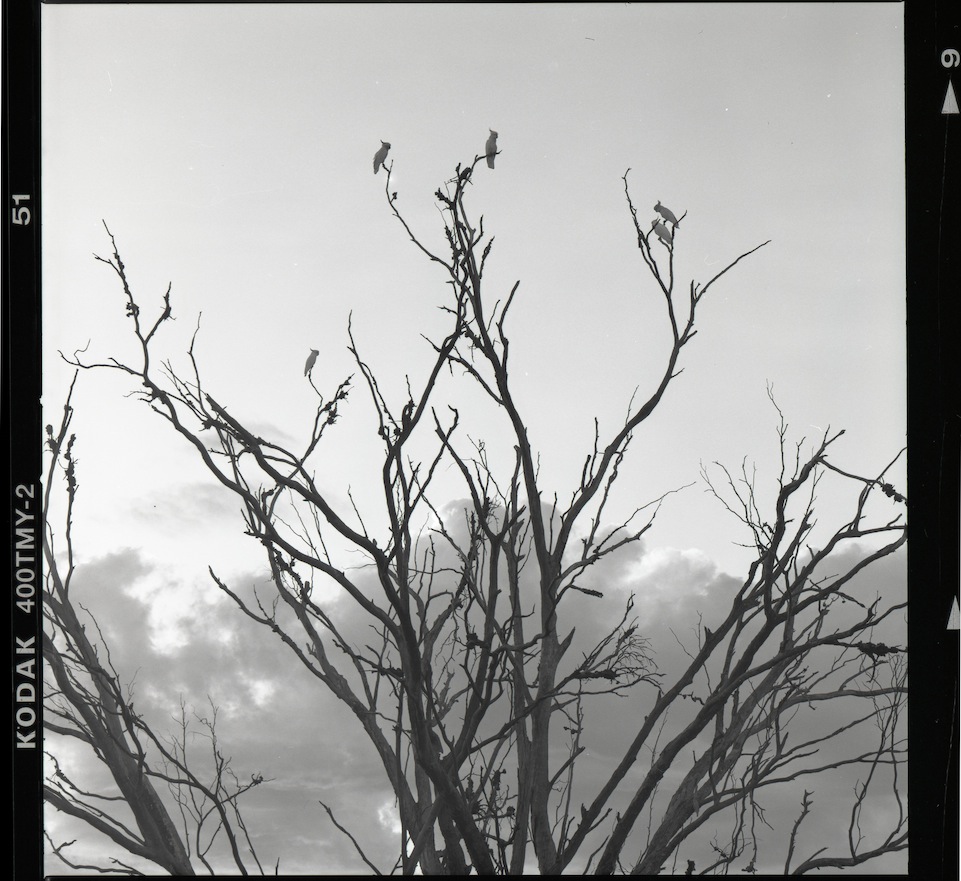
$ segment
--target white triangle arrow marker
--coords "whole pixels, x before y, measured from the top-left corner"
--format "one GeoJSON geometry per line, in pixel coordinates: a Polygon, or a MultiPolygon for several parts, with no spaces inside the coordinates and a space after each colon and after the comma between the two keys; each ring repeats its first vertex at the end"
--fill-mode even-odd
{"type": "Polygon", "coordinates": [[[961,611],[959,611],[959,603],[956,596],[953,601],[948,623],[947,628],[949,630],[961,630],[961,611]]]}
{"type": "Polygon", "coordinates": [[[957,97],[950,79],[947,89],[941,113],[944,114],[959,114],[959,107],[957,97]]]}

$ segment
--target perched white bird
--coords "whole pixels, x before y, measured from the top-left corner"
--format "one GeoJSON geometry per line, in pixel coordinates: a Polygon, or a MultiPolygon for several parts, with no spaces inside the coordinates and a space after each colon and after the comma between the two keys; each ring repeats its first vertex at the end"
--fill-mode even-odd
{"type": "Polygon", "coordinates": [[[312,349],[310,354],[307,359],[305,366],[305,376],[309,375],[316,361],[319,354],[319,351],[315,349],[312,349]]]}
{"type": "Polygon", "coordinates": [[[375,175],[379,169],[384,163],[391,145],[390,143],[381,141],[382,146],[376,153],[373,160],[373,168],[375,175]]]}
{"type": "Polygon", "coordinates": [[[485,151],[488,167],[494,169],[495,154],[497,151],[497,142],[498,134],[495,130],[490,130],[490,135],[486,143],[485,151]]]}
{"type": "Polygon", "coordinates": [[[672,244],[673,239],[672,234],[666,225],[662,221],[657,221],[654,226],[654,231],[658,236],[662,242],[670,247],[672,244]]]}
{"type": "Polygon", "coordinates": [[[672,211],[664,206],[658,201],[654,207],[654,210],[658,212],[666,221],[668,221],[676,227],[680,224],[672,211]]]}

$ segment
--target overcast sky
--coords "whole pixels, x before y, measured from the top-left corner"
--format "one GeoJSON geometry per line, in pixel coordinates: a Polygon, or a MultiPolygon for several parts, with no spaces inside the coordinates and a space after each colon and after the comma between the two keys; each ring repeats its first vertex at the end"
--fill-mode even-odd
{"type": "MultiPolygon", "coordinates": [[[[622,190],[625,170],[643,223],[658,200],[686,216],[676,238],[675,263],[680,283],[707,280],[736,255],[772,240],[717,283],[699,308],[699,334],[683,352],[683,373],[633,444],[616,504],[622,512],[692,482],[666,504],[636,556],[617,563],[618,588],[639,593],[644,626],[661,633],[689,628],[697,612],[718,614],[747,561],[737,523],[698,482],[701,463],[756,461],[761,484],[770,488],[778,473],[777,414],[766,395],[769,383],[796,439],[809,450],[828,427],[847,429],[831,460],[848,470],[875,476],[905,444],[903,33],[901,4],[613,4],[511,5],[42,5],[44,409],[55,425],[72,375],[57,354],[86,347],[90,361],[133,354],[117,277],[92,255],[110,256],[104,220],[115,235],[138,302],[152,315],[170,282],[176,323],[165,325],[157,346],[179,366],[202,312],[197,351],[207,388],[263,436],[299,442],[309,433],[314,398],[302,370],[310,348],[321,350],[313,378],[328,391],[355,369],[347,350],[346,319],[395,402],[404,400],[403,374],[422,379],[432,356],[420,333],[441,333],[445,285],[390,214],[370,162],[381,140],[389,141],[399,207],[425,242],[444,248],[434,190],[483,150],[489,128],[499,131],[497,169],[479,168],[468,198],[496,238],[486,282],[491,296],[503,296],[521,280],[511,328],[515,379],[547,488],[569,498],[592,442],[594,416],[608,432],[618,427],[633,392],[650,393],[670,345],[661,301],[645,272],[622,190]]],[[[228,581],[263,577],[262,549],[244,537],[237,504],[209,478],[183,443],[112,375],[83,374],[75,395],[81,494],[75,518],[78,582],[144,700],[163,708],[215,698],[238,770],[274,779],[251,798],[252,826],[263,826],[262,854],[288,872],[359,870],[360,865],[316,804],[322,798],[356,826],[382,810],[386,836],[393,820],[379,768],[350,721],[277,646],[256,632],[210,584],[208,564],[228,581]]],[[[343,412],[329,451],[331,492],[363,491],[378,444],[371,410],[359,394],[343,412]]],[[[877,589],[904,591],[903,559],[880,567],[877,589]]]]}

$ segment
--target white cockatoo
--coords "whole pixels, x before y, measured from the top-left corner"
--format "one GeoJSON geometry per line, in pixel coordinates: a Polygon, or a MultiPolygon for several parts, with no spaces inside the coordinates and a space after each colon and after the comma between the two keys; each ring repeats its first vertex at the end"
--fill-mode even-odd
{"type": "Polygon", "coordinates": [[[319,350],[312,349],[306,361],[304,375],[308,377],[316,361],[319,354],[319,350]]]}
{"type": "Polygon", "coordinates": [[[379,170],[379,169],[384,163],[391,145],[390,143],[381,141],[382,146],[378,150],[375,155],[373,161],[373,168],[375,175],[379,170]]]}
{"type": "Polygon", "coordinates": [[[664,219],[676,227],[680,225],[674,213],[669,209],[664,206],[658,201],[654,206],[654,210],[658,212],[664,219]]]}
{"type": "Polygon", "coordinates": [[[498,133],[490,128],[490,135],[486,143],[485,151],[488,167],[494,169],[495,155],[497,151],[497,143],[498,133]]]}
{"type": "Polygon", "coordinates": [[[673,239],[672,234],[666,225],[662,221],[657,221],[654,225],[654,231],[665,245],[672,246],[673,239]]]}

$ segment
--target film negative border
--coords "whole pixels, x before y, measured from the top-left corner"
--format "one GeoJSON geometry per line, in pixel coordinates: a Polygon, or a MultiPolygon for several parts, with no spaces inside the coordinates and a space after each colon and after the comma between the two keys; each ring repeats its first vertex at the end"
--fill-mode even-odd
{"type": "Polygon", "coordinates": [[[41,473],[40,248],[40,152],[39,1],[3,0],[3,189],[4,197],[3,360],[2,433],[8,452],[5,470],[5,506],[10,564],[11,725],[13,794],[13,868],[16,879],[36,878],[42,863],[42,738],[41,569],[42,527],[41,473]]]}
{"type": "Polygon", "coordinates": [[[959,681],[958,632],[953,622],[959,589],[959,490],[961,486],[961,265],[958,244],[961,240],[961,120],[954,95],[961,82],[961,15],[957,6],[911,2],[905,4],[906,86],[905,140],[907,183],[906,214],[907,243],[909,575],[909,645],[911,674],[909,688],[909,875],[920,878],[958,878],[958,686],[959,681]]]}

